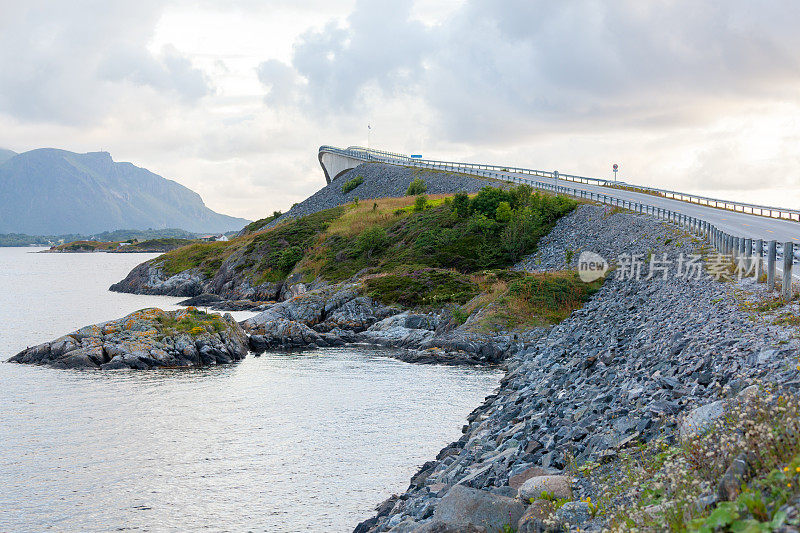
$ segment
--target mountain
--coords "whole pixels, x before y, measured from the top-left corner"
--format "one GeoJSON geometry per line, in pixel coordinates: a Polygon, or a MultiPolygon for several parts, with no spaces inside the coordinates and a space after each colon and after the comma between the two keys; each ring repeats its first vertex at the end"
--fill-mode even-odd
{"type": "Polygon", "coordinates": [[[7,149],[0,148],[0,165],[4,163],[6,161],[17,155],[17,153],[7,149]]]}
{"type": "Polygon", "coordinates": [[[199,195],[186,187],[130,163],[115,162],[107,151],[79,154],[63,150],[46,148],[34,150],[15,155],[0,163],[0,233],[55,234],[75,233],[89,234],[126,228],[146,229],[179,228],[198,233],[216,233],[240,229],[250,221],[217,213],[206,207],[199,195]]]}

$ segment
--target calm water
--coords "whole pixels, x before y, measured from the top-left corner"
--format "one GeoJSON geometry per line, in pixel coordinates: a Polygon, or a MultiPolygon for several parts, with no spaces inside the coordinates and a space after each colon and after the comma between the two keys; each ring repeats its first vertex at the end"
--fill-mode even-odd
{"type": "MultiPolygon", "coordinates": [[[[417,467],[458,436],[466,415],[498,384],[498,372],[411,365],[386,358],[377,350],[329,349],[294,355],[251,357],[236,365],[200,370],[132,372],[76,372],[0,363],[0,531],[206,530],[211,531],[348,531],[382,499],[405,488],[417,467]]],[[[31,254],[29,249],[0,248],[0,358],[5,359],[19,350],[87,324],[117,317],[145,306],[173,307],[178,298],[123,295],[106,292],[107,287],[149,256],[141,254],[31,254]]]]}

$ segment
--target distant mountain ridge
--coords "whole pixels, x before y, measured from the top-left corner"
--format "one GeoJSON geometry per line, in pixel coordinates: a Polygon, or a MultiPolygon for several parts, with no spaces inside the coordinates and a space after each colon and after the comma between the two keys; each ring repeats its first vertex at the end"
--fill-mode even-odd
{"type": "Polygon", "coordinates": [[[127,162],[114,162],[109,152],[93,152],[80,154],[58,149],[44,148],[18,154],[0,149],[0,233],[53,234],[77,233],[90,234],[126,228],[148,229],[178,228],[197,233],[216,233],[240,229],[250,221],[217,213],[208,208],[197,193],[178,183],[127,162]]]}
{"type": "Polygon", "coordinates": [[[0,165],[2,164],[9,159],[10,159],[18,154],[17,153],[8,149],[0,148],[0,165]]]}

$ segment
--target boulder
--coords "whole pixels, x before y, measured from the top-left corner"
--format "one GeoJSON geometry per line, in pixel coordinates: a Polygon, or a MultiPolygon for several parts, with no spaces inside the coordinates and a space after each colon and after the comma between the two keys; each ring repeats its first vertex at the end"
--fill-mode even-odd
{"type": "Polygon", "coordinates": [[[716,420],[721,417],[724,411],[724,405],[722,401],[718,400],[699,407],[692,410],[685,416],[680,425],[680,437],[682,441],[686,441],[707,431],[716,420]]]}
{"type": "Polygon", "coordinates": [[[555,505],[552,501],[539,499],[530,504],[517,524],[517,533],[539,533],[545,530],[544,521],[550,517],[555,510],[555,505]]]}
{"type": "Polygon", "coordinates": [[[539,466],[534,466],[514,475],[509,478],[508,485],[513,488],[518,490],[524,482],[533,477],[549,475],[553,475],[557,472],[555,471],[543,468],[539,466]]]}
{"type": "Polygon", "coordinates": [[[554,498],[572,499],[572,495],[571,482],[569,477],[561,475],[545,475],[531,477],[520,486],[518,492],[518,497],[522,500],[526,502],[532,499],[540,499],[542,492],[546,492],[554,498]]]}
{"type": "MultiPolygon", "coordinates": [[[[525,510],[525,506],[514,499],[457,484],[440,501],[433,516],[433,522],[439,522],[452,527],[458,526],[463,528],[471,526],[483,527],[488,531],[497,531],[506,525],[514,525],[519,521],[525,510]]],[[[422,531],[439,531],[436,528],[422,531]]],[[[466,529],[455,529],[460,532],[466,529]]],[[[450,531],[445,528],[440,531],[450,531]]]]}
{"type": "Polygon", "coordinates": [[[569,526],[571,530],[578,529],[582,529],[583,524],[591,520],[591,515],[589,505],[587,502],[576,501],[578,502],[566,502],[556,511],[555,516],[556,520],[560,523],[569,526]]]}

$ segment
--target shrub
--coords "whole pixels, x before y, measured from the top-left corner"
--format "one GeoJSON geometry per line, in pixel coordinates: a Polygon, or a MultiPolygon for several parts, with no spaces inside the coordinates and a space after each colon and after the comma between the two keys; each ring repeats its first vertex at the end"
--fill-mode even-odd
{"type": "Polygon", "coordinates": [[[367,279],[365,283],[370,297],[388,304],[399,304],[411,307],[440,305],[446,303],[463,304],[478,294],[478,286],[470,278],[460,273],[449,270],[430,268],[423,268],[415,270],[402,270],[382,276],[367,279]]]}
{"type": "Polygon", "coordinates": [[[346,194],[357,188],[357,187],[363,183],[364,177],[360,175],[344,183],[341,190],[343,194],[346,194]]]}
{"type": "Polygon", "coordinates": [[[283,273],[289,273],[299,261],[304,257],[304,250],[298,246],[291,246],[281,251],[276,262],[276,269],[283,273]]]}
{"type": "Polygon", "coordinates": [[[490,218],[494,218],[498,207],[501,202],[506,202],[511,204],[512,198],[510,193],[501,189],[487,186],[483,188],[470,202],[470,208],[473,213],[478,213],[490,218]]]}
{"type": "Polygon", "coordinates": [[[511,220],[512,216],[512,211],[509,202],[504,201],[499,203],[495,213],[495,219],[499,222],[507,222],[511,220]]]}
{"type": "Polygon", "coordinates": [[[427,199],[426,195],[422,194],[417,196],[415,200],[414,208],[414,212],[419,212],[423,211],[426,207],[427,199]]]}
{"type": "Polygon", "coordinates": [[[458,217],[465,218],[470,215],[470,200],[468,195],[464,192],[460,192],[455,194],[453,198],[452,205],[452,210],[458,217]]]}
{"type": "Polygon", "coordinates": [[[370,255],[374,252],[382,250],[386,245],[388,241],[386,231],[382,226],[372,226],[365,229],[358,238],[357,243],[357,250],[359,254],[365,254],[370,255]]]}
{"type": "Polygon", "coordinates": [[[424,181],[420,178],[415,178],[410,184],[406,192],[406,196],[413,196],[422,194],[427,191],[427,187],[424,181]]]}

